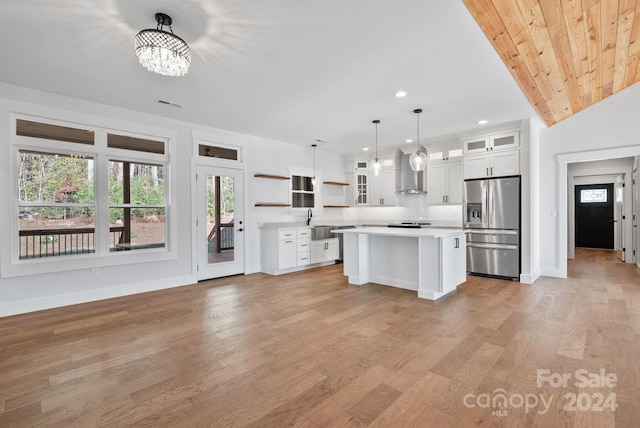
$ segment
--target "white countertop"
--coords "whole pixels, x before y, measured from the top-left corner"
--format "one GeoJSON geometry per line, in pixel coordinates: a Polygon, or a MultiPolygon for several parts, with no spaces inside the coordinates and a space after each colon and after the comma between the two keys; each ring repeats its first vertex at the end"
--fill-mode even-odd
{"type": "Polygon", "coordinates": [[[264,223],[259,225],[259,228],[264,229],[269,229],[292,228],[310,228],[314,225],[307,225],[305,220],[305,222],[291,222],[269,223],[264,223]]]}
{"type": "Polygon", "coordinates": [[[333,233],[350,233],[369,234],[390,236],[411,237],[425,237],[442,238],[459,235],[465,233],[463,229],[426,228],[401,228],[379,227],[361,227],[353,229],[346,229],[332,230],[333,233]]]}
{"type": "MultiPolygon", "coordinates": [[[[370,227],[375,226],[385,227],[390,223],[399,223],[403,221],[413,221],[403,219],[399,220],[369,219],[353,220],[355,219],[317,219],[313,218],[310,225],[307,225],[305,221],[262,223],[258,225],[260,229],[298,228],[321,226],[352,226],[361,227],[366,226],[370,227]]],[[[458,222],[437,221],[423,220],[415,220],[418,221],[425,221],[432,222],[431,228],[446,228],[461,229],[461,224],[458,222]]]]}

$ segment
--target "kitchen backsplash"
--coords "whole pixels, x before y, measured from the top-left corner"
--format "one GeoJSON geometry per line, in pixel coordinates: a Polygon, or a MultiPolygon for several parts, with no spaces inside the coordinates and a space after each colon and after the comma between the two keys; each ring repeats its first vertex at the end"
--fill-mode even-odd
{"type": "MultiPolygon", "coordinates": [[[[462,224],[462,210],[461,205],[426,205],[426,195],[399,195],[397,201],[400,206],[392,207],[356,207],[341,209],[313,208],[313,222],[333,220],[370,220],[387,221],[428,220],[442,224],[458,226],[462,224]]],[[[307,220],[307,209],[276,208],[258,208],[258,223],[270,223],[303,222],[307,220]]]]}

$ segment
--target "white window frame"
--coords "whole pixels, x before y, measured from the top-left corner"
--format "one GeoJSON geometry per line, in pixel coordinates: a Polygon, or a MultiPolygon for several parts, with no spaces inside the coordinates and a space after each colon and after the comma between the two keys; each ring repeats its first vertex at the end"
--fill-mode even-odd
{"type": "Polygon", "coordinates": [[[29,116],[25,114],[10,113],[11,144],[9,168],[12,211],[10,255],[4,252],[0,255],[2,266],[0,277],[4,278],[109,266],[133,264],[177,259],[177,220],[172,209],[172,190],[176,185],[173,172],[174,165],[169,161],[177,136],[175,132],[132,124],[117,123],[120,126],[81,124],[67,120],[29,116]],[[24,259],[19,259],[19,240],[18,205],[26,205],[19,202],[17,191],[17,158],[19,150],[29,150],[48,153],[72,153],[94,157],[95,245],[95,253],[24,259]],[[165,247],[155,248],[110,252],[108,239],[109,219],[108,180],[107,167],[109,159],[113,160],[159,164],[163,166],[165,199],[165,247]],[[90,130],[95,133],[94,145],[90,145],[16,135],[16,121],[19,119],[90,130]],[[164,154],[112,148],[107,147],[107,133],[110,133],[165,142],[164,154]]]}
{"type": "Polygon", "coordinates": [[[294,211],[306,211],[309,209],[316,209],[322,206],[320,199],[321,192],[319,191],[322,181],[322,172],[317,169],[315,170],[316,183],[313,191],[298,191],[293,189],[293,176],[312,177],[314,176],[314,172],[312,168],[291,166],[289,169],[289,175],[291,178],[289,186],[289,202],[291,206],[290,209],[294,211]],[[293,192],[300,193],[314,194],[314,207],[293,207],[293,192]]]}

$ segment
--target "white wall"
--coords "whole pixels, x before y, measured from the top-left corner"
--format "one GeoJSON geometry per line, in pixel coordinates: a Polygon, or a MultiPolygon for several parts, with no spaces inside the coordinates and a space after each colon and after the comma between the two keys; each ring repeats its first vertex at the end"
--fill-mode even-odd
{"type": "MultiPolygon", "coordinates": [[[[258,271],[260,267],[259,238],[258,223],[275,219],[302,219],[307,213],[290,209],[254,207],[255,202],[289,197],[287,189],[281,188],[282,184],[273,180],[260,180],[253,177],[254,172],[288,175],[288,166],[293,165],[303,168],[313,166],[311,149],[174,120],[0,83],[0,131],[0,184],[0,200],[5,201],[0,207],[0,256],[4,262],[10,259],[13,213],[9,188],[10,176],[10,123],[9,116],[11,112],[109,128],[126,130],[133,126],[149,129],[159,129],[175,135],[175,144],[170,153],[172,173],[175,179],[170,206],[177,219],[176,242],[172,243],[177,250],[174,258],[166,261],[124,265],[100,266],[100,276],[91,276],[92,260],[88,258],[84,268],[63,272],[0,278],[0,316],[31,311],[187,284],[196,283],[193,260],[192,229],[193,223],[191,182],[195,173],[192,169],[193,134],[212,136],[213,141],[238,140],[246,147],[245,172],[246,253],[245,268],[247,273],[258,271]]],[[[319,177],[339,181],[344,181],[344,167],[342,156],[317,150],[316,165],[319,177]]],[[[328,191],[325,196],[328,202],[338,196],[328,191]]],[[[0,269],[0,275],[5,268],[4,264],[0,269]]],[[[322,215],[321,208],[315,214],[322,215]]]]}
{"type": "MultiPolygon", "coordinates": [[[[246,263],[246,273],[260,272],[260,234],[259,225],[263,223],[294,222],[307,222],[307,208],[275,207],[254,207],[257,202],[276,202],[291,203],[291,181],[266,179],[253,177],[255,173],[262,173],[287,176],[293,171],[313,175],[313,153],[312,148],[254,138],[247,149],[248,178],[245,187],[249,192],[248,205],[245,210],[246,214],[248,237],[245,247],[246,263]]],[[[316,150],[316,177],[319,188],[316,201],[316,207],[312,209],[314,221],[330,218],[343,218],[345,209],[323,208],[324,205],[343,205],[345,188],[341,186],[324,185],[322,181],[335,181],[344,182],[345,178],[343,159],[342,155],[323,151],[319,146],[316,150]]]]}
{"type": "Polygon", "coordinates": [[[636,84],[553,126],[540,130],[540,204],[539,208],[541,241],[540,252],[541,271],[543,275],[566,277],[567,241],[567,165],[576,162],[600,160],[640,155],[640,123],[636,114],[640,109],[640,85],[636,84]]]}

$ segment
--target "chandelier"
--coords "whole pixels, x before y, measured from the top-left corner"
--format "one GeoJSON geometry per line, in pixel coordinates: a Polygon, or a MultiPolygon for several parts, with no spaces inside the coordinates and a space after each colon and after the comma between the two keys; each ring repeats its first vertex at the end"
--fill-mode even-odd
{"type": "Polygon", "coordinates": [[[155,18],[157,22],[157,29],[146,29],[139,32],[135,38],[135,51],[142,66],[148,70],[166,76],[182,76],[186,74],[190,66],[191,60],[191,54],[188,45],[179,37],[173,34],[171,17],[163,13],[156,13],[155,18]],[[171,32],[163,31],[163,26],[168,26],[171,32]]]}

